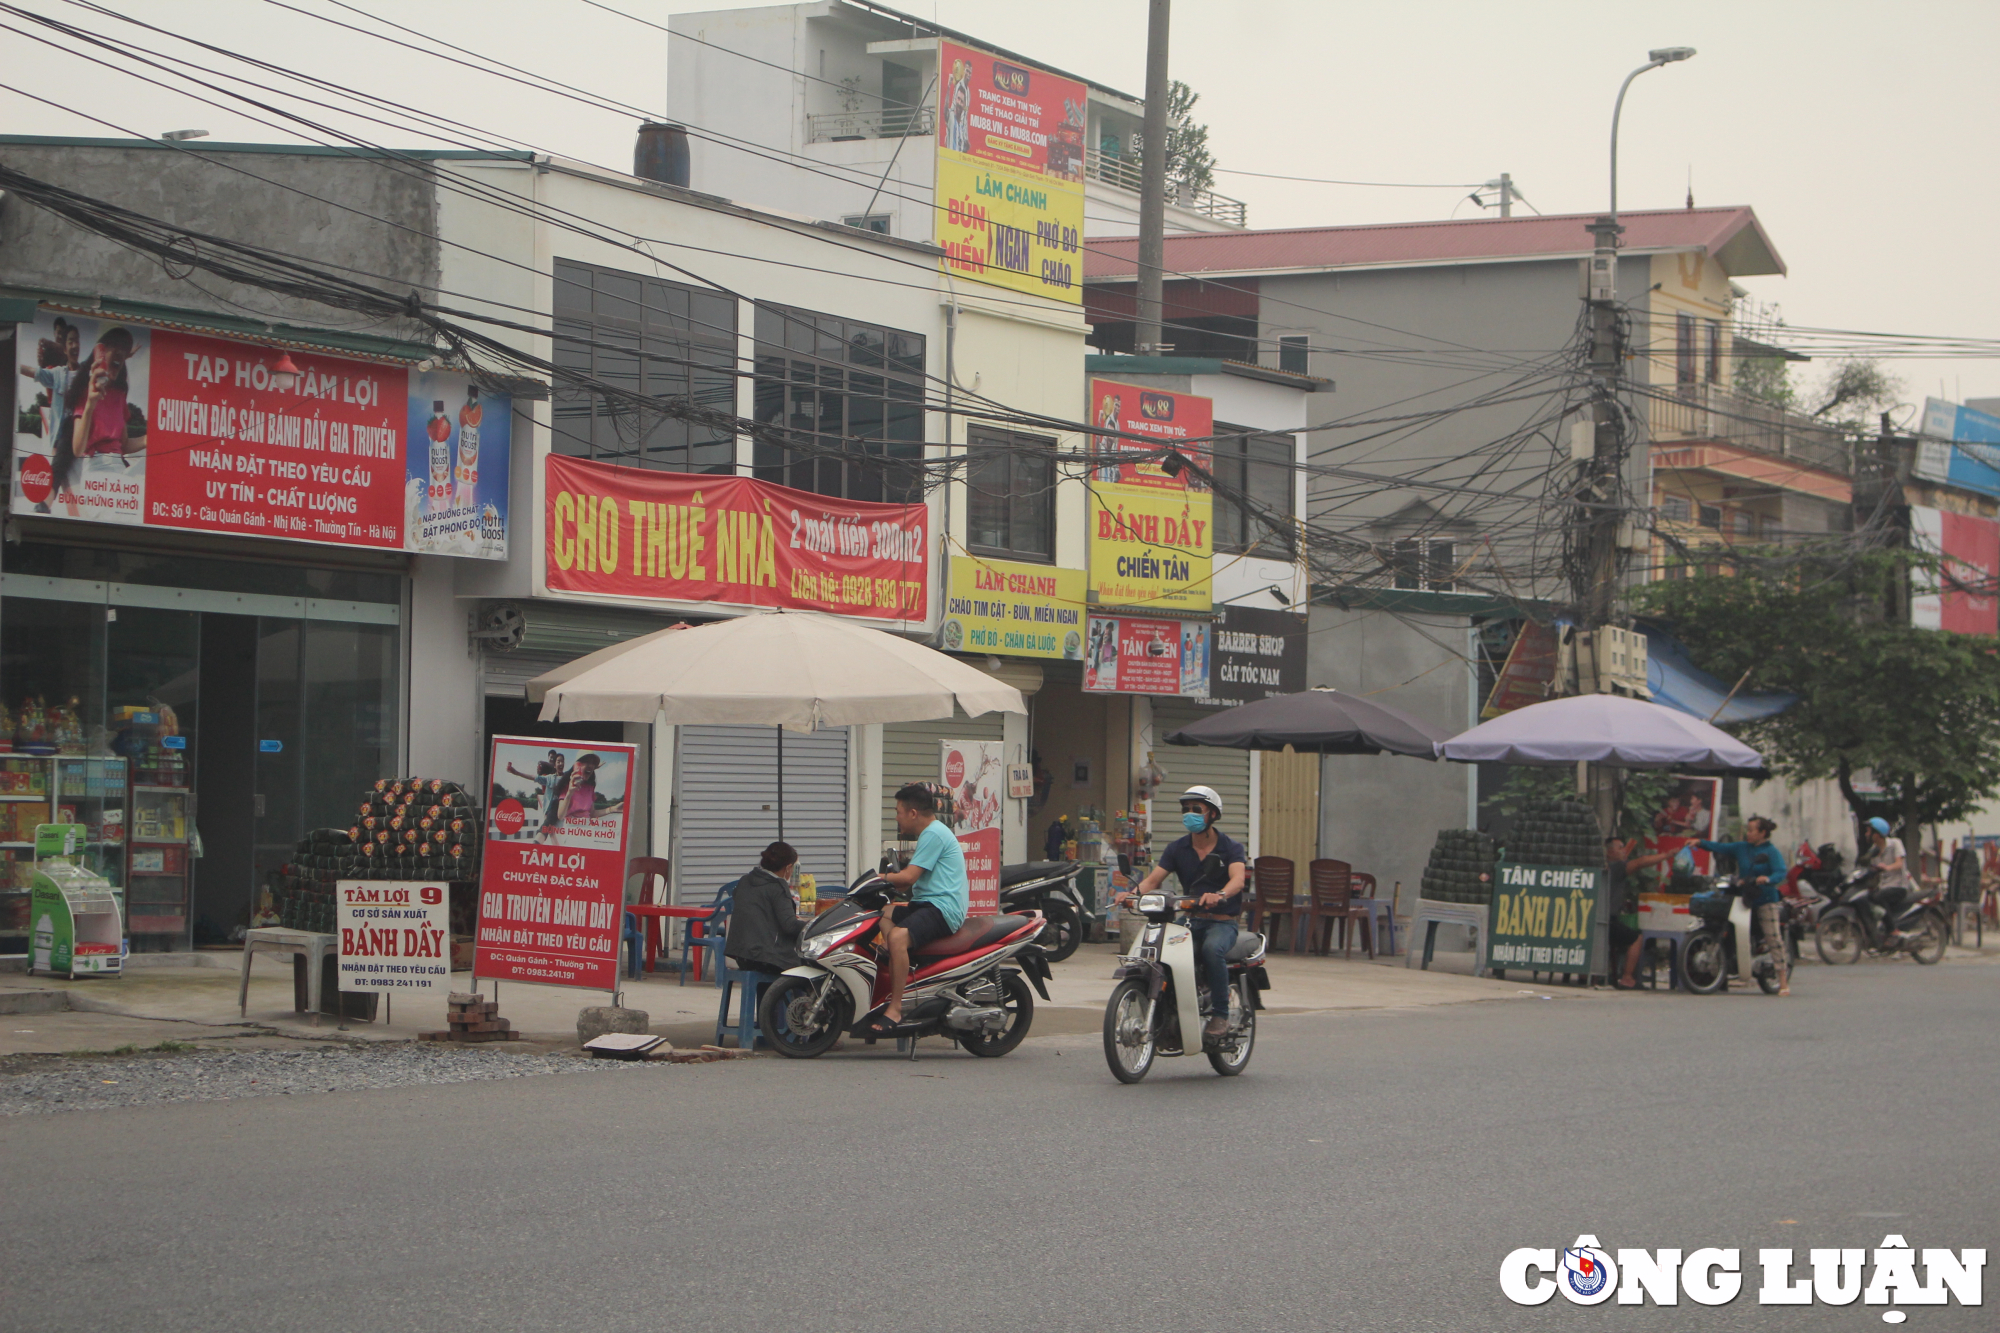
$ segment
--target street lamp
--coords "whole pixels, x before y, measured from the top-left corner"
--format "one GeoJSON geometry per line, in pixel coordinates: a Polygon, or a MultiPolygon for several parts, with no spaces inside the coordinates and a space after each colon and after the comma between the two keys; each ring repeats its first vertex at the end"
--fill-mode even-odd
{"type": "Polygon", "coordinates": [[[1615,104],[1611,131],[1610,154],[1610,219],[1615,229],[1618,213],[1617,190],[1618,184],[1617,161],[1619,124],[1626,92],[1632,82],[1642,74],[1666,64],[1687,60],[1697,54],[1693,47],[1678,46],[1650,50],[1648,63],[1631,72],[1621,85],[1615,104]]]}
{"type": "Polygon", "coordinates": [[[1615,301],[1615,251],[1622,228],[1618,222],[1618,137],[1623,101],[1632,82],[1643,73],[1667,64],[1686,60],[1697,54],[1693,47],[1678,46],[1650,50],[1648,63],[1630,72],[1622,83],[1614,107],[1610,144],[1610,206],[1608,216],[1599,218],[1588,228],[1597,239],[1587,278],[1588,299],[1596,304],[1615,301]]]}

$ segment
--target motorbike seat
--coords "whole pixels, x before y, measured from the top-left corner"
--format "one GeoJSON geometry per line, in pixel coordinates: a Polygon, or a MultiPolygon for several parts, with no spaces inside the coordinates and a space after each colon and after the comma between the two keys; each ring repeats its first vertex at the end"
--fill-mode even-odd
{"type": "Polygon", "coordinates": [[[1028,925],[1030,918],[1024,915],[1003,915],[984,917],[968,917],[959,930],[948,936],[922,946],[913,952],[915,957],[935,959],[963,954],[993,944],[1028,925]]]}
{"type": "Polygon", "coordinates": [[[1044,861],[1001,866],[999,884],[1002,889],[1019,884],[1057,877],[1066,873],[1072,863],[1055,861],[1044,861]]]}
{"type": "Polygon", "coordinates": [[[1243,962],[1255,956],[1265,948],[1267,938],[1262,934],[1242,930],[1234,943],[1225,955],[1225,961],[1229,963],[1243,962]]]}

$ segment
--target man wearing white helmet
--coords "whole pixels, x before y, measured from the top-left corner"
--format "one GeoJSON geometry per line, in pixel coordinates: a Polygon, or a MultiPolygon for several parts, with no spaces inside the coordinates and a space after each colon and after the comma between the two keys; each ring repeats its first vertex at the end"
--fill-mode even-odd
{"type": "Polygon", "coordinates": [[[1170,871],[1178,876],[1184,892],[1197,902],[1187,915],[1199,964],[1210,999],[1210,1017],[1203,1035],[1216,1038],[1227,1033],[1229,984],[1226,956],[1238,937],[1237,916],[1241,912],[1247,873],[1247,855],[1242,845],[1215,827],[1222,814],[1222,797],[1209,786],[1191,786],[1179,801],[1184,835],[1169,845],[1155,866],[1133,893],[1118,896],[1121,902],[1158,889],[1170,871]]]}

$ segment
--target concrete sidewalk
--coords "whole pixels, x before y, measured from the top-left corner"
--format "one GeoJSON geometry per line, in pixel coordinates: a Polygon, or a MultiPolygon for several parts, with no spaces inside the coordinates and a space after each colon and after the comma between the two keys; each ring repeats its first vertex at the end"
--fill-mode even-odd
{"type": "MultiPolygon", "coordinates": [[[[0,971],[0,1056],[184,1043],[204,1044],[308,1040],[405,1041],[445,1026],[442,998],[382,1005],[383,1022],[341,1021],[327,1014],[314,1026],[309,1015],[293,1012],[290,959],[269,955],[253,958],[247,1012],[238,1016],[241,954],[211,951],[198,956],[200,965],[136,965],[122,977],[73,981],[0,971]]],[[[1277,955],[1268,962],[1273,987],[1265,997],[1272,1013],[1292,1014],[1355,1010],[1404,1010],[1535,995],[1551,997],[1584,995],[1580,989],[1478,979],[1438,968],[1425,972],[1406,970],[1400,957],[1372,961],[1277,955]]],[[[1037,1005],[1033,1036],[1096,1032],[1110,991],[1116,950],[1112,945],[1087,945],[1054,969],[1050,1003],[1037,1005]]],[[[608,993],[500,982],[500,1011],[524,1038],[500,1048],[574,1049],[576,1013],[582,1006],[609,1003],[608,993]]],[[[685,1047],[711,1041],[720,996],[713,983],[678,984],[671,974],[627,981],[624,1002],[649,1014],[652,1030],[685,1047]]],[[[454,977],[455,989],[471,989],[469,973],[454,977]]],[[[479,989],[493,995],[495,983],[485,980],[479,989]]],[[[1467,961],[1447,955],[1446,967],[1467,961]]]]}

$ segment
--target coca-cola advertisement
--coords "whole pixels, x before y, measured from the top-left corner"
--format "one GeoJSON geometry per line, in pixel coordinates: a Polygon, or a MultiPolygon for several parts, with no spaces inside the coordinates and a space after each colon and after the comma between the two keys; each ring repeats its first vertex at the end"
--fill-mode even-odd
{"type": "Polygon", "coordinates": [[[958,820],[955,831],[966,863],[971,916],[988,915],[998,912],[999,873],[1002,853],[1001,828],[1006,781],[1001,741],[941,741],[942,781],[952,792],[958,820]]]}

